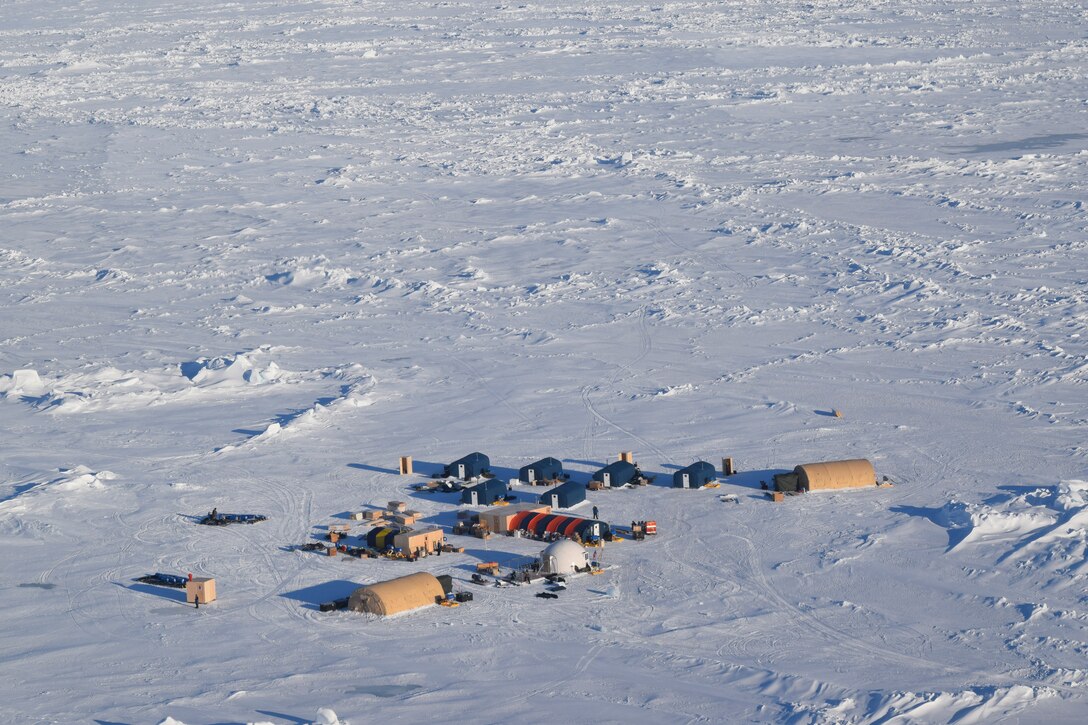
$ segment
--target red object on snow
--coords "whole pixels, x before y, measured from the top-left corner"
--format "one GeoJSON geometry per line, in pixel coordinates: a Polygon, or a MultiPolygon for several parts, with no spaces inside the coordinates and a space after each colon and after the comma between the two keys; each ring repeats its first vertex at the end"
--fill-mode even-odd
{"type": "Polygon", "coordinates": [[[191,581],[192,581],[193,577],[193,575],[190,571],[190,573],[188,573],[188,580],[191,581]]]}

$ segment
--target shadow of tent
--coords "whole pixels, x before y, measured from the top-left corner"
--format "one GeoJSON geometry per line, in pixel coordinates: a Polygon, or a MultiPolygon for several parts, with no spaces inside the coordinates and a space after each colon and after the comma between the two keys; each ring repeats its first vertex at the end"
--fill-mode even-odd
{"type": "Polygon", "coordinates": [[[651,486],[671,488],[673,484],[673,471],[660,472],[643,470],[643,476],[653,480],[648,484],[651,486]]]}
{"type": "Polygon", "coordinates": [[[447,511],[420,518],[420,522],[437,526],[448,529],[452,528],[458,521],[456,511],[447,511]]]}
{"type": "Polygon", "coordinates": [[[183,604],[187,606],[185,590],[158,586],[142,583],[137,583],[126,585],[121,583],[115,582],[117,585],[130,590],[151,595],[183,604]]]}
{"type": "Polygon", "coordinates": [[[317,609],[319,604],[342,598],[348,597],[357,589],[364,585],[346,580],[335,580],[280,594],[281,597],[303,602],[306,609],[317,609]]]}
{"type": "Polygon", "coordinates": [[[725,485],[730,485],[759,490],[761,486],[761,482],[765,481],[769,489],[773,491],[774,485],[773,476],[776,474],[789,473],[791,469],[779,469],[766,469],[740,472],[724,478],[719,477],[719,480],[725,485]]]}
{"type": "Polygon", "coordinates": [[[563,463],[572,463],[589,467],[597,470],[604,467],[606,464],[598,461],[564,458],[566,459],[561,459],[563,463]]]}
{"type": "Polygon", "coordinates": [[[446,492],[436,491],[422,491],[410,490],[405,494],[410,498],[414,498],[431,501],[436,501],[451,505],[458,505],[461,501],[461,491],[446,492]]]}
{"type": "Polygon", "coordinates": [[[434,462],[418,460],[413,460],[413,470],[415,475],[431,476],[431,475],[444,473],[447,464],[434,462]]]}
{"type": "MultiPolygon", "coordinates": [[[[477,559],[481,562],[498,562],[501,567],[509,568],[528,563],[536,557],[527,556],[520,554],[489,549],[466,548],[464,555],[473,557],[477,559]]],[[[475,572],[475,564],[468,564],[463,567],[475,572]]],[[[547,545],[541,542],[542,549],[547,545]]]]}
{"type": "Polygon", "coordinates": [[[488,468],[495,478],[505,483],[508,483],[510,479],[518,479],[520,469],[501,466],[492,465],[488,468]]]}
{"type": "Polygon", "coordinates": [[[350,463],[346,466],[354,469],[363,470],[396,475],[399,474],[399,470],[390,468],[381,467],[369,464],[361,463],[350,463]]]}

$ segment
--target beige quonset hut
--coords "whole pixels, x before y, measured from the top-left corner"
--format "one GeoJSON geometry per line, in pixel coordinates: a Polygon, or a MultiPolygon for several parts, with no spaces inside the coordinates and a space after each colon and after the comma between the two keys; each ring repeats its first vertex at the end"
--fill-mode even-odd
{"type": "Polygon", "coordinates": [[[801,490],[817,490],[855,488],[876,485],[876,474],[872,463],[864,458],[798,465],[794,470],[801,490]]]}
{"type": "Polygon", "coordinates": [[[437,599],[445,596],[443,587],[435,576],[426,572],[419,572],[398,578],[361,587],[350,595],[348,606],[350,610],[386,616],[434,605],[437,599]]]}

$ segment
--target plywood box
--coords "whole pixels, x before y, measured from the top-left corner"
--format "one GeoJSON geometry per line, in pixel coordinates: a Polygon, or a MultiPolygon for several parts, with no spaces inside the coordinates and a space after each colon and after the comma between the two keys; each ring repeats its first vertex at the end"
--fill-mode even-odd
{"type": "Polygon", "coordinates": [[[186,584],[186,601],[189,603],[196,603],[205,604],[216,600],[216,587],[214,578],[200,577],[192,577],[186,584]]]}
{"type": "Polygon", "coordinates": [[[388,511],[397,512],[403,512],[407,510],[407,505],[405,502],[397,501],[389,501],[386,508],[388,511]]]}
{"type": "Polygon", "coordinates": [[[417,519],[417,516],[406,513],[401,514],[393,514],[390,518],[395,523],[402,526],[410,526],[416,523],[417,519]]]}
{"type": "Polygon", "coordinates": [[[385,512],[381,511],[371,510],[366,511],[362,514],[366,520],[376,520],[382,518],[385,512]]]}
{"type": "Polygon", "coordinates": [[[365,517],[363,512],[352,512],[350,515],[350,519],[355,521],[359,521],[364,520],[365,517]]]}

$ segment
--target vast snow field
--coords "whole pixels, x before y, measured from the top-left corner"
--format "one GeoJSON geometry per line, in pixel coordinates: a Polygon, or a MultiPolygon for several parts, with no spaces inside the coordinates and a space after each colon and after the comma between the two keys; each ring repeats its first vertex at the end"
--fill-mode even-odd
{"type": "Polygon", "coordinates": [[[0,26],[0,721],[14,723],[306,723],[328,706],[347,722],[496,722],[1081,723],[1088,708],[1088,344],[1088,12],[1073,1],[552,2],[1,0],[0,26]],[[475,449],[488,453],[502,478],[543,455],[562,459],[577,481],[627,449],[661,485],[679,465],[733,455],[743,472],[717,490],[679,491],[660,485],[592,494],[606,521],[657,520],[657,538],[606,546],[607,575],[576,580],[556,601],[534,597],[540,587],[480,588],[466,583],[477,561],[524,562],[542,547],[528,540],[454,538],[467,551],[413,563],[324,557],[292,550],[350,511],[402,498],[444,527],[455,521],[456,495],[416,495],[395,471],[398,455],[413,455],[424,473],[475,449]],[[420,570],[452,574],[476,601],[385,620],[315,607],[359,585],[420,570]],[[868,456],[896,486],[765,501],[758,482],[801,462],[868,456]],[[197,610],[132,579],[158,570],[216,576],[220,601],[197,610]],[[269,514],[268,523],[216,529],[191,522],[209,509],[269,514]]]}

